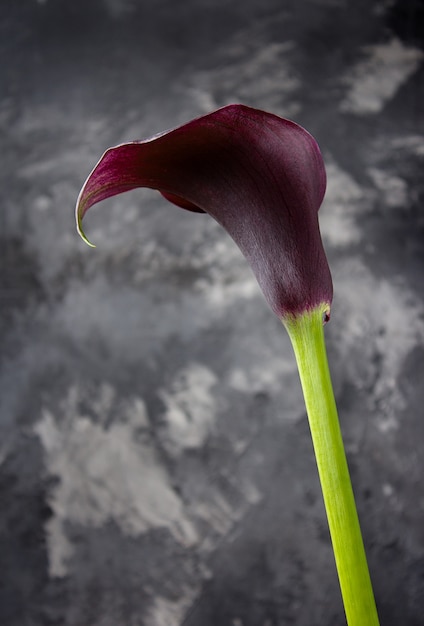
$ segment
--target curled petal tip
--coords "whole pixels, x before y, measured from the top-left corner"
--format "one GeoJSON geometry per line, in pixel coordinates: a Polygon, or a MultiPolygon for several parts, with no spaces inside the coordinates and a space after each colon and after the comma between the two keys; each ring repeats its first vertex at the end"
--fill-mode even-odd
{"type": "Polygon", "coordinates": [[[96,248],[96,245],[89,240],[84,231],[81,224],[81,219],[77,225],[77,231],[81,238],[88,246],[92,248],[96,248]]]}
{"type": "Polygon", "coordinates": [[[76,224],[76,228],[78,233],[83,241],[90,247],[94,248],[97,246],[91,242],[86,235],[82,226],[82,217],[85,211],[82,211],[81,193],[77,201],[75,212],[76,224]]]}
{"type": "Polygon", "coordinates": [[[87,198],[86,189],[87,185],[93,173],[92,171],[83,186],[78,196],[75,208],[75,213],[76,227],[77,231],[81,238],[88,246],[92,248],[96,248],[96,245],[91,242],[86,235],[83,228],[82,224],[83,218],[86,212],[91,205],[89,202],[89,195],[87,198]]]}

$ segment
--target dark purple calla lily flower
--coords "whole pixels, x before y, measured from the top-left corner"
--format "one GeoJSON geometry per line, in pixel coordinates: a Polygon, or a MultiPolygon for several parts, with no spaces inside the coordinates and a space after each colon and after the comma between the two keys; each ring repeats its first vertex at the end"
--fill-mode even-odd
{"type": "Polygon", "coordinates": [[[156,189],[168,200],[185,209],[210,215],[227,230],[247,259],[272,310],[281,318],[302,313],[320,306],[328,313],[332,298],[332,281],[319,230],[318,211],[324,196],[326,184],[325,168],[319,148],[313,137],[299,125],[275,115],[241,105],[230,105],[147,140],[123,144],[106,151],[85,182],[78,199],[76,213],[78,232],[91,245],[82,231],[82,218],[90,207],[104,199],[140,187],[156,189]]]}

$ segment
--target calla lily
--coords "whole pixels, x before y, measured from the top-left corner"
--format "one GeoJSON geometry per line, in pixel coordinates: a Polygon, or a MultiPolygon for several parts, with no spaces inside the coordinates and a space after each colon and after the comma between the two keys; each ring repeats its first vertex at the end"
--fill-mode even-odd
{"type": "Polygon", "coordinates": [[[90,207],[104,199],[141,186],[159,190],[166,199],[187,210],[208,213],[227,230],[246,257],[271,308],[281,318],[298,314],[320,306],[329,309],[332,298],[332,281],[320,235],[317,214],[325,193],[326,175],[321,153],[315,139],[299,125],[275,115],[241,105],[229,105],[177,128],[143,141],[122,144],[107,150],[89,176],[79,195],[76,214],[78,229],[83,238],[89,243],[82,230],[82,218],[90,207]]]}
{"type": "Polygon", "coordinates": [[[319,231],[318,212],[325,192],[326,180],[324,165],[317,143],[309,133],[298,125],[275,115],[240,105],[230,105],[150,139],[120,145],[106,151],[87,179],[79,195],[76,211],[77,227],[82,237],[91,245],[82,229],[82,219],[89,208],[102,200],[139,187],[155,188],[169,201],[184,209],[209,214],[227,230],[246,257],[271,308],[282,320],[287,329],[293,345],[304,395],[347,619],[349,626],[378,626],[378,618],[334,399],[324,343],[323,322],[328,319],[332,296],[332,282],[319,231]]]}

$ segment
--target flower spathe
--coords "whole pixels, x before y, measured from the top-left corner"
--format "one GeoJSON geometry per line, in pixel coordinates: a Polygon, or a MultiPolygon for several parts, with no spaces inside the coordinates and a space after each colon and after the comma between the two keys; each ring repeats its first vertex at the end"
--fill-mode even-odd
{"type": "Polygon", "coordinates": [[[313,137],[299,125],[275,115],[235,103],[150,139],[122,144],[107,150],[89,176],[79,195],[76,210],[77,227],[82,237],[89,243],[82,230],[82,219],[89,208],[102,200],[139,187],[158,189],[166,199],[184,209],[209,214],[224,227],[237,244],[248,261],[271,308],[281,318],[295,316],[317,307],[329,310],[332,298],[332,281],[319,230],[318,211],[324,196],[326,184],[325,168],[319,148],[313,137]]]}

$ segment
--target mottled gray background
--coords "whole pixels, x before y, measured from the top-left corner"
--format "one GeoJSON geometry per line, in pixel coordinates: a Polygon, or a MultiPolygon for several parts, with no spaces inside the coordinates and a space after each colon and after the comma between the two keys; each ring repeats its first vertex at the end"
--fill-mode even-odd
{"type": "Polygon", "coordinates": [[[87,233],[99,246],[92,251],[77,237],[72,209],[81,184],[105,148],[121,141],[144,138],[230,102],[239,101],[296,119],[314,134],[322,147],[328,170],[328,191],[321,213],[321,226],[336,285],[332,319],[326,330],[330,363],[382,626],[424,625],[424,211],[424,4],[416,0],[243,0],[0,0],[0,282],[0,625],[14,626],[337,626],[345,622],[295,362],[285,331],[267,307],[246,263],[232,241],[209,217],[182,212],[150,191],[138,191],[113,199],[92,210],[86,221],[87,233]]]}

